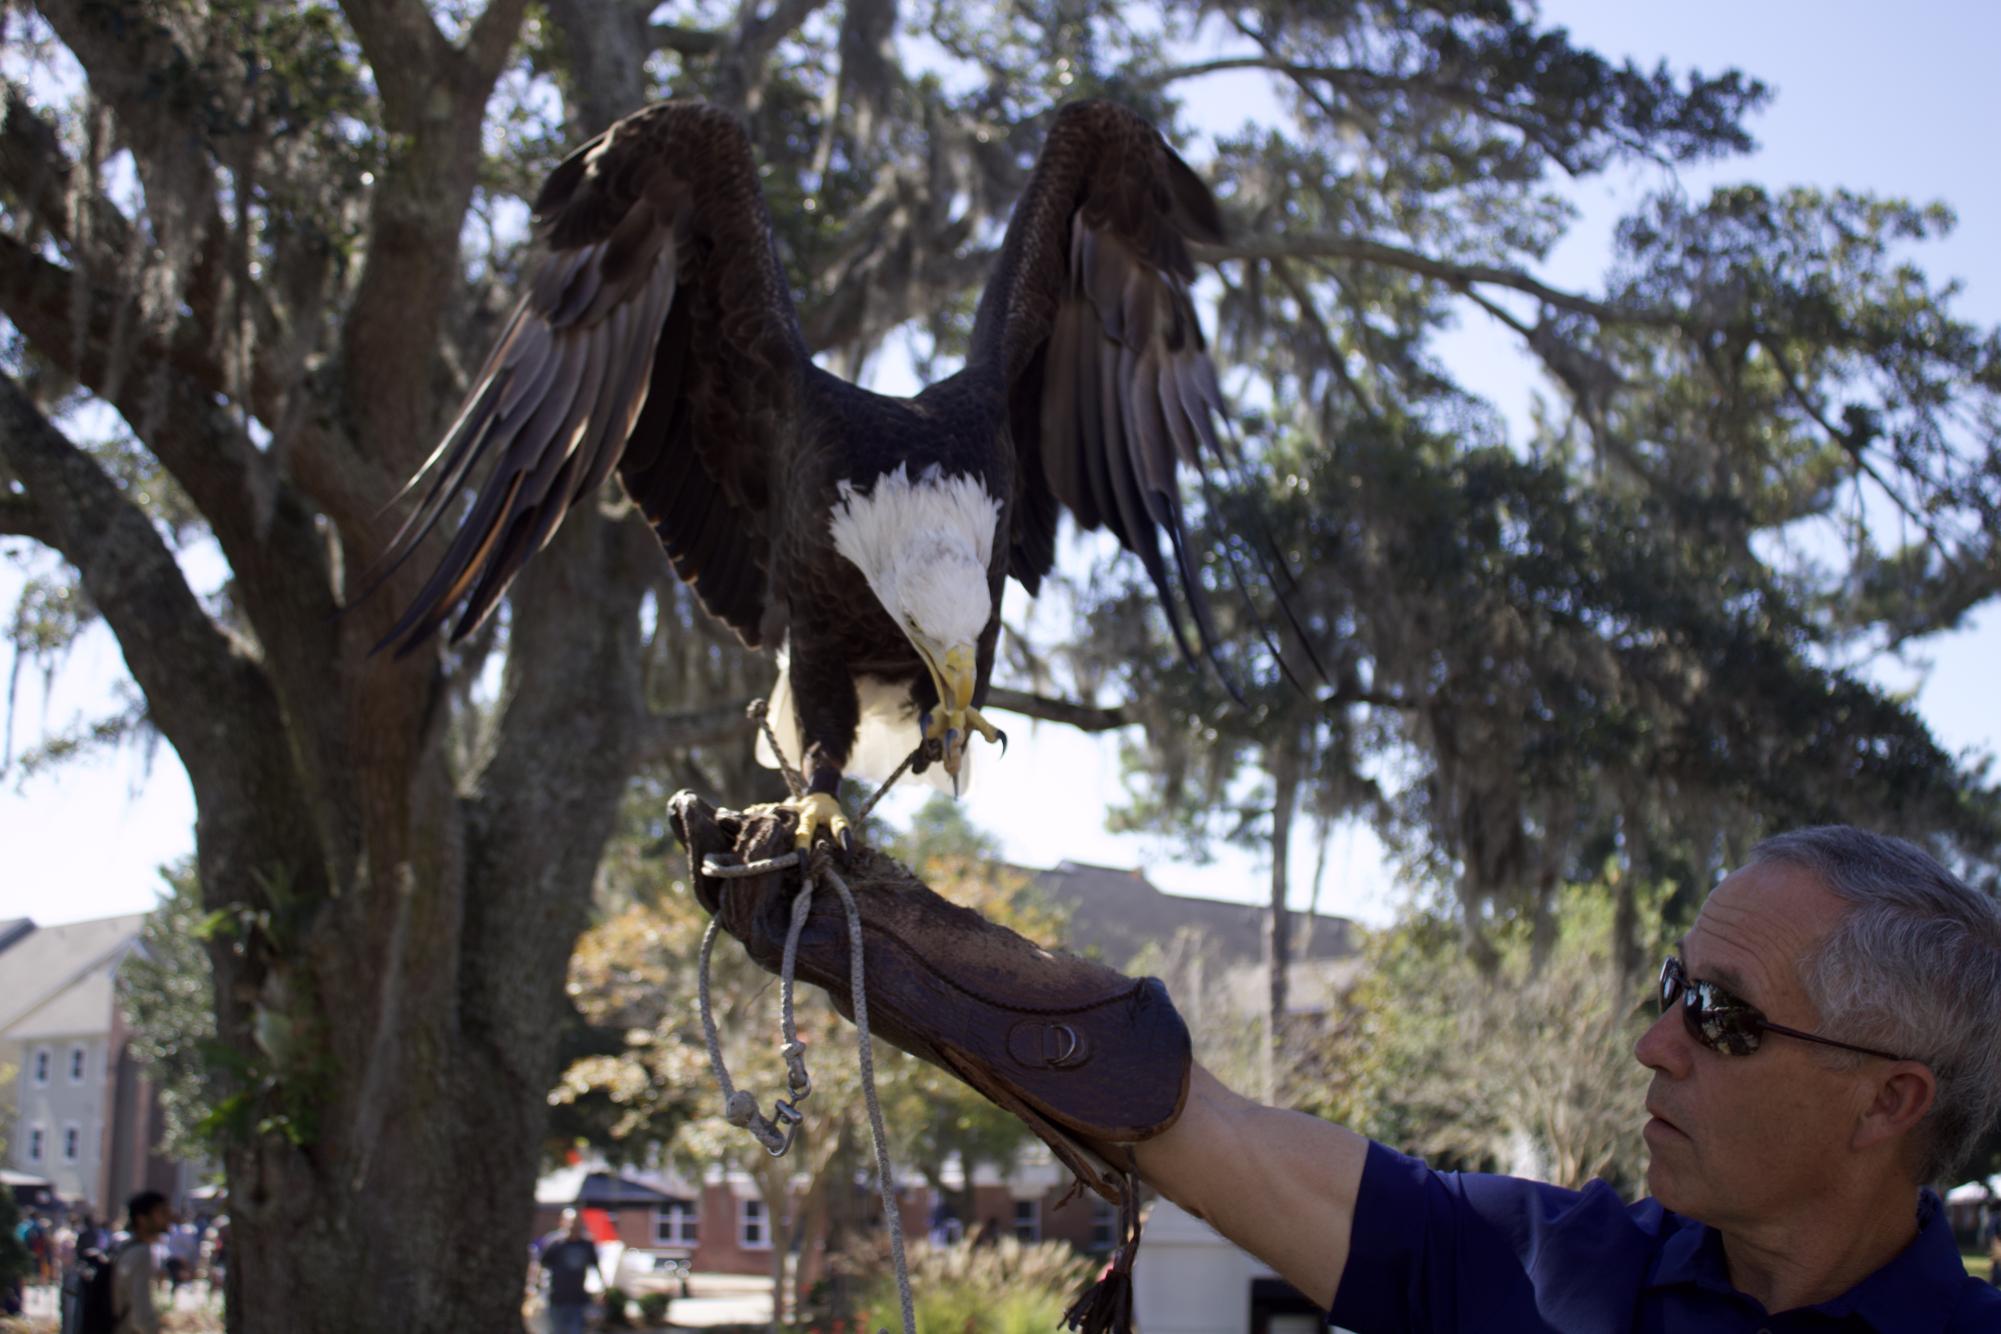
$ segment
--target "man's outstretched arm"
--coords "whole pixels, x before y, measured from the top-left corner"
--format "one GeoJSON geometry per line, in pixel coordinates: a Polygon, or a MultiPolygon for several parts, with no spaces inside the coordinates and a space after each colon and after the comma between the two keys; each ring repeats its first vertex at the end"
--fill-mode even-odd
{"type": "MultiPolygon", "coordinates": [[[[1333,1301],[1347,1257],[1368,1142],[1352,1132],[1306,1115],[1269,1108],[1234,1093],[1191,1061],[1187,1031],[1158,980],[1134,980],[1095,962],[1052,952],[937,896],[899,864],[864,847],[840,862],[863,926],[873,1034],[952,1072],[1022,1119],[1084,1180],[1112,1199],[1101,1163],[1124,1162],[1125,1154],[1099,1146],[1135,1143],[1138,1174],[1272,1267],[1324,1308],[1333,1301]]],[[[795,813],[779,806],[720,812],[693,793],[680,793],[670,803],[677,834],[690,853],[690,880],[697,898],[763,968],[781,970],[799,881],[790,864],[795,813]],[[740,876],[708,868],[711,855],[750,869],[740,876]]],[[[839,1008],[851,990],[847,920],[832,895],[816,896],[798,938],[796,977],[826,988],[839,1008]]]]}
{"type": "Polygon", "coordinates": [[[1135,1146],[1140,1176],[1174,1202],[1202,1218],[1230,1240],[1268,1264],[1324,1310],[1331,1306],[1345,1266],[1368,1141],[1357,1133],[1307,1114],[1268,1107],[1234,1092],[1199,1065],[1194,1068],[1183,1114],[1164,1132],[1135,1146]]]}

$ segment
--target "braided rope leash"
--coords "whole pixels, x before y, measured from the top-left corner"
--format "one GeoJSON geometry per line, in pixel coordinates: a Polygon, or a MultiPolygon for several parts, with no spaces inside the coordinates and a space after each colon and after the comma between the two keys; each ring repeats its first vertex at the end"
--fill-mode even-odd
{"type": "MultiPolygon", "coordinates": [[[[774,1157],[783,1157],[791,1148],[804,1117],[797,1108],[813,1089],[796,1030],[794,987],[798,947],[817,882],[826,881],[840,897],[847,921],[850,953],[850,989],[862,1086],[876,1159],[879,1192],[891,1244],[904,1334],[916,1334],[914,1305],[884,1120],[875,1084],[873,1051],[864,978],[864,946],[859,909],[848,885],[834,869],[824,844],[804,860],[798,851],[753,862],[731,865],[712,856],[704,860],[700,873],[726,882],[800,867],[802,884],[793,899],[780,972],[781,1037],[790,1099],[775,1099],[772,1118],[762,1114],[754,1094],[736,1088],[727,1073],[713,1011],[710,977],[714,943],[720,930],[719,917],[712,916],[701,942],[698,970],[699,1011],[711,1068],[724,1099],[724,1116],[731,1124],[748,1131],[774,1157]]],[[[795,798],[804,791],[804,781],[785,761],[761,700],[750,706],[750,716],[761,726],[779,760],[795,798]]],[[[920,745],[861,807],[855,823],[860,824],[924,750],[920,745]]]]}
{"type": "Polygon", "coordinates": [[[791,797],[796,800],[805,794],[807,786],[803,773],[790,762],[769,719],[768,701],[760,697],[752,701],[746,709],[747,716],[761,731],[787,784],[791,797]]]}

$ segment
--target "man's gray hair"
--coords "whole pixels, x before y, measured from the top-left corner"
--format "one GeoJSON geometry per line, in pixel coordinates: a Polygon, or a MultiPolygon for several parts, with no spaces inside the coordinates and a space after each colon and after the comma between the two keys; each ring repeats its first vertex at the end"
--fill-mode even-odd
{"type": "Polygon", "coordinates": [[[1825,940],[1800,964],[1803,985],[1820,1016],[1821,1032],[1923,1061],[1938,1079],[1934,1103],[1920,1129],[1919,1181],[1944,1182],[2001,1116],[2001,904],[1971,888],[1928,854],[1905,840],[1836,825],[1800,829],[1767,839],[1753,849],[1752,860],[1788,864],[1811,872],[1851,906],[1825,940]]]}

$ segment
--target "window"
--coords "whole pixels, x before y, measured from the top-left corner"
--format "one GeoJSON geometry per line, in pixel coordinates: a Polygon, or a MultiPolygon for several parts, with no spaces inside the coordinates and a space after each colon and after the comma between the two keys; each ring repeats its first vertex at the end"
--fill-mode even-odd
{"type": "Polygon", "coordinates": [[[87,1049],[80,1044],[72,1046],[70,1051],[69,1070],[69,1079],[72,1084],[81,1084],[85,1078],[87,1066],[87,1049]]]}
{"type": "Polygon", "coordinates": [[[27,1157],[29,1162],[38,1163],[43,1160],[45,1148],[44,1141],[44,1129],[39,1125],[30,1126],[28,1140],[27,1157]]]}
{"type": "Polygon", "coordinates": [[[1117,1214],[1113,1206],[1099,1197],[1091,1196],[1092,1220],[1088,1249],[1095,1251],[1110,1251],[1116,1243],[1117,1214]]]}
{"type": "Polygon", "coordinates": [[[53,1058],[51,1050],[45,1047],[35,1049],[33,1060],[33,1082],[36,1087],[44,1087],[50,1083],[51,1078],[53,1058]]]}
{"type": "Polygon", "coordinates": [[[699,1236],[698,1215],[695,1205],[690,1202],[675,1201],[660,1206],[656,1212],[656,1245],[691,1246],[697,1244],[699,1236]]]}
{"type": "Polygon", "coordinates": [[[770,1248],[772,1243],[764,1202],[759,1199],[742,1199],[738,1201],[739,1241],[741,1248],[753,1250],[770,1248]]]}
{"type": "Polygon", "coordinates": [[[81,1139],[80,1126],[72,1121],[63,1127],[62,1138],[62,1161],[66,1163],[75,1163],[80,1159],[81,1139]]]}
{"type": "Polygon", "coordinates": [[[1013,1202],[1012,1228],[1014,1237],[1024,1243],[1035,1243],[1040,1241],[1040,1201],[1036,1199],[1018,1199],[1013,1202]]]}

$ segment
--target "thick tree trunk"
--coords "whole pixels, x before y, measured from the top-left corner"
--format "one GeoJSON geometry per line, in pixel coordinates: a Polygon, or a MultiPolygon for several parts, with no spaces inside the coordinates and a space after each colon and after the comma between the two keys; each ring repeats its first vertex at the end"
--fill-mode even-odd
{"type": "MultiPolygon", "coordinates": [[[[593,520],[566,527],[517,592],[501,742],[476,795],[455,795],[444,772],[441,735],[427,739],[416,776],[355,769],[364,809],[406,808],[402,828],[377,839],[403,844],[407,857],[383,875],[360,871],[298,922],[255,979],[249,969],[219,970],[218,995],[256,994],[264,1019],[235,1006],[223,1031],[268,1061],[278,1089],[266,1109],[291,1118],[279,1134],[263,1133],[227,1152],[235,1258],[227,1273],[232,1331],[493,1330],[519,1327],[525,1244],[546,1115],[544,1093],[554,1079],[565,958],[585,920],[594,869],[624,780],[636,689],[638,579],[630,569],[629,534],[593,520]],[[260,1036],[278,1007],[288,1007],[294,1050],[273,1052],[260,1036]]],[[[239,872],[205,829],[200,844],[204,887],[214,902],[244,893],[239,872]]],[[[364,659],[355,673],[388,669],[380,660],[364,659]]]]}

